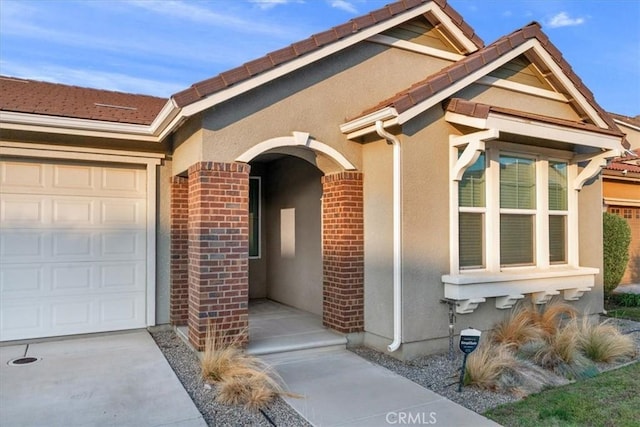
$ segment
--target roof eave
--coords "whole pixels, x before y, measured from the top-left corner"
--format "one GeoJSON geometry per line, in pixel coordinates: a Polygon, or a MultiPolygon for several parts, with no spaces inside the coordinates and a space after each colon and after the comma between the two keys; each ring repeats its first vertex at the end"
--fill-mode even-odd
{"type": "Polygon", "coordinates": [[[73,118],[7,111],[0,111],[0,129],[40,132],[95,137],[121,139],[151,142],[161,142],[160,138],[154,134],[150,125],[144,125],[103,121],[88,119],[73,118]]]}
{"type": "Polygon", "coordinates": [[[519,117],[493,112],[489,112],[486,118],[480,117],[473,117],[458,113],[447,111],[445,115],[445,120],[450,123],[481,129],[498,129],[501,134],[515,134],[535,138],[557,141],[570,144],[595,148],[603,150],[614,150],[619,153],[624,152],[621,136],[588,129],[579,129],[529,118],[519,117]]]}

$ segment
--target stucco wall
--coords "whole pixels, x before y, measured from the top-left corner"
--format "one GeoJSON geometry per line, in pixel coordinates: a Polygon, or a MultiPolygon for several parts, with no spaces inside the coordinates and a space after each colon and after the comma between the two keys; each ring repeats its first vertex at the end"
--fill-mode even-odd
{"type": "Polygon", "coordinates": [[[367,144],[363,147],[363,165],[364,179],[363,184],[364,206],[364,229],[365,235],[364,242],[365,266],[364,271],[365,331],[390,339],[393,331],[393,232],[392,148],[384,141],[378,141],[367,144]]]}
{"type": "Polygon", "coordinates": [[[515,92],[507,89],[477,84],[468,87],[462,90],[455,95],[472,101],[505,108],[569,120],[581,120],[573,108],[567,103],[520,92],[515,92]]]}
{"type": "Polygon", "coordinates": [[[267,175],[263,178],[263,190],[265,194],[265,226],[263,231],[266,242],[265,260],[267,277],[266,294],[268,298],[320,315],[322,314],[322,256],[321,233],[321,202],[322,192],[321,179],[322,173],[312,165],[305,161],[294,157],[286,157],[269,163],[267,175]],[[283,253],[281,235],[281,213],[283,209],[295,209],[295,251],[291,253],[283,253]]]}
{"type": "Polygon", "coordinates": [[[172,162],[169,160],[165,160],[162,165],[157,168],[157,190],[156,194],[157,200],[156,249],[156,324],[162,324],[169,323],[170,285],[170,208],[170,181],[172,174],[172,162]]]}
{"type": "Polygon", "coordinates": [[[338,127],[348,119],[358,115],[364,110],[445,66],[449,62],[409,52],[369,43],[365,43],[309,66],[222,104],[208,112],[203,120],[205,130],[203,155],[206,160],[232,161],[255,144],[275,137],[288,136],[294,131],[309,132],[312,137],[336,149],[359,169],[362,165],[360,144],[346,139],[338,127]]]}

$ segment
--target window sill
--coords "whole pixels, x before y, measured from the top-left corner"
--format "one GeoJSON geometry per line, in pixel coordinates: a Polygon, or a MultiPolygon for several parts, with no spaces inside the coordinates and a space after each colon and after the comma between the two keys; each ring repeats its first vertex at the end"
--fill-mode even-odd
{"type": "Polygon", "coordinates": [[[570,301],[578,300],[582,295],[593,287],[595,283],[595,277],[599,272],[598,268],[558,266],[543,270],[531,268],[515,269],[499,272],[465,272],[453,275],[443,275],[442,279],[445,289],[445,298],[457,301],[456,311],[460,314],[465,314],[473,312],[479,304],[485,302],[487,298],[496,298],[496,307],[500,309],[509,309],[519,300],[524,298],[526,294],[531,294],[533,301],[537,304],[544,304],[562,291],[564,299],[570,301]]]}

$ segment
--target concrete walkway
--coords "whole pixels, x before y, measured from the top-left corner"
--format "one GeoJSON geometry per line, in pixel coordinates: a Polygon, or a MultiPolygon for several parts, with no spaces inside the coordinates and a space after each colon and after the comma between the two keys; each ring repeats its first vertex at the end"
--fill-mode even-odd
{"type": "Polygon", "coordinates": [[[130,332],[46,342],[0,347],[0,426],[174,426],[195,427],[206,426],[204,420],[152,338],[147,331],[130,332]],[[18,366],[8,366],[9,360],[26,356],[40,358],[36,363],[18,366]]]}
{"type": "Polygon", "coordinates": [[[640,294],[640,284],[628,284],[626,285],[620,285],[612,292],[617,293],[625,293],[640,294]]]}
{"type": "Polygon", "coordinates": [[[302,398],[285,398],[287,402],[314,426],[365,426],[369,427],[399,425],[428,425],[461,427],[466,426],[498,426],[500,425],[376,364],[370,362],[346,350],[332,350],[334,351],[296,352],[261,357],[274,366],[291,391],[302,395],[302,398]]]}

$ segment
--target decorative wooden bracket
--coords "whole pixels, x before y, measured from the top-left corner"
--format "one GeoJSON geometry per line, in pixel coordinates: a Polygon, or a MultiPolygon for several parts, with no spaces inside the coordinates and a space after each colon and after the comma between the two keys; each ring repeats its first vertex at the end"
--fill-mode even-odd
{"type": "Polygon", "coordinates": [[[476,162],[481,153],[485,151],[485,141],[496,139],[499,137],[499,132],[496,128],[470,134],[458,136],[450,136],[450,145],[453,147],[457,147],[463,145],[467,145],[462,154],[457,160],[451,172],[451,179],[455,181],[460,181],[466,169],[476,162]]]}
{"type": "MultiPolygon", "coordinates": [[[[578,174],[573,183],[573,189],[578,191],[581,190],[585,183],[599,174],[603,168],[607,166],[607,160],[620,155],[619,150],[608,150],[597,155],[591,157],[587,159],[589,162],[585,168],[578,174]]],[[[574,162],[576,162],[577,158],[574,158],[574,162]]]]}

